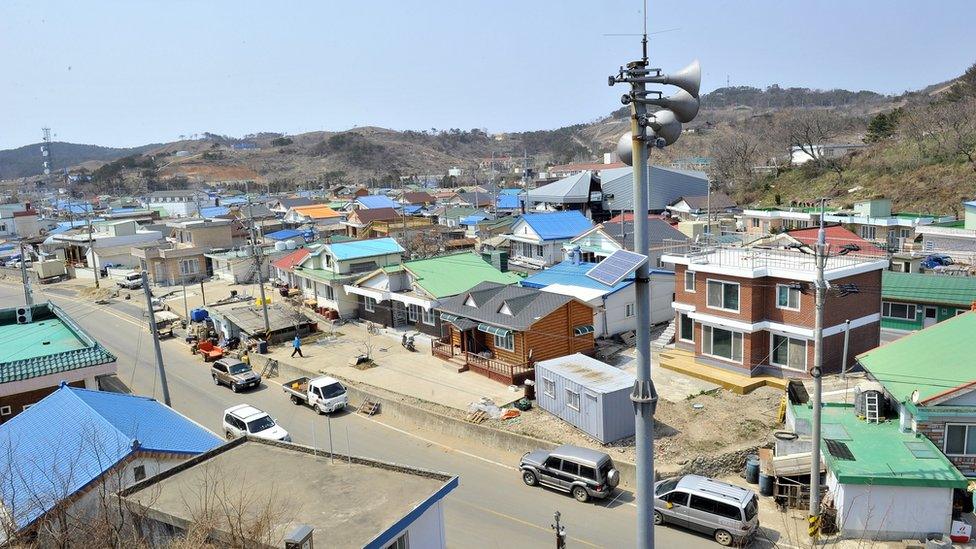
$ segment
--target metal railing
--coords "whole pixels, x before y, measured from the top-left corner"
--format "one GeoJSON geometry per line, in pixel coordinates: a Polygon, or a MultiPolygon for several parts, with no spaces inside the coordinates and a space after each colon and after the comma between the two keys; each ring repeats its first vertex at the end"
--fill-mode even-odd
{"type": "MultiPolygon", "coordinates": [[[[739,247],[665,240],[662,245],[663,255],[674,255],[686,257],[691,264],[708,264],[726,267],[754,269],[767,268],[814,272],[816,268],[814,255],[799,250],[756,247],[739,247]]],[[[839,250],[829,250],[830,255],[826,266],[828,270],[853,266],[868,262],[878,261],[881,257],[860,255],[854,252],[839,256],[839,250]]]]}

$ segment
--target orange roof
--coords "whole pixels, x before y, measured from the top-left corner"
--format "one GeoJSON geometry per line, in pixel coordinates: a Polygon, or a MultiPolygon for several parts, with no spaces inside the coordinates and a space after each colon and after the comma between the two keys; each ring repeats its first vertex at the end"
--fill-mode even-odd
{"type": "Polygon", "coordinates": [[[305,248],[299,248],[293,252],[282,257],[273,262],[273,266],[288,272],[293,272],[294,267],[310,254],[309,250],[305,248]]]}
{"type": "Polygon", "coordinates": [[[328,206],[323,204],[318,204],[314,205],[294,207],[293,210],[301,215],[315,219],[325,219],[335,217],[341,217],[341,214],[332,209],[328,206]]]}

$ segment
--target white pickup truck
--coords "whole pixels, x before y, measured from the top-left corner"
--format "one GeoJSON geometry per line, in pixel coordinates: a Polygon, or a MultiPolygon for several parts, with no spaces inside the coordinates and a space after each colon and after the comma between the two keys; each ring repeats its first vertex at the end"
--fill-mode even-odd
{"type": "Polygon", "coordinates": [[[331,413],[344,408],[348,405],[348,397],[345,387],[337,380],[328,376],[321,376],[313,378],[303,376],[283,384],[283,391],[289,395],[293,403],[297,405],[304,403],[313,408],[318,414],[331,413]]]}
{"type": "Polygon", "coordinates": [[[137,272],[131,272],[115,277],[118,287],[126,289],[137,289],[142,287],[142,280],[141,273],[137,272]]]}

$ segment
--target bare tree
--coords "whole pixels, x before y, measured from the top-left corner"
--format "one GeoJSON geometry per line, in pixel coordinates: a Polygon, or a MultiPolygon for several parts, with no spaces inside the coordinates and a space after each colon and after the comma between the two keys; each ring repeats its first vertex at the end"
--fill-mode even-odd
{"type": "Polygon", "coordinates": [[[926,110],[933,128],[932,137],[939,155],[946,160],[964,159],[976,173],[976,98],[964,97],[957,101],[941,101],[933,104],[926,110]]]}
{"type": "Polygon", "coordinates": [[[851,130],[850,123],[846,118],[838,115],[827,109],[817,109],[815,110],[798,110],[791,112],[789,116],[785,117],[780,130],[781,138],[788,146],[790,151],[799,150],[808,156],[815,167],[828,171],[834,172],[837,176],[835,187],[843,182],[843,172],[845,165],[843,159],[835,157],[829,153],[826,146],[846,132],[851,130]]]}

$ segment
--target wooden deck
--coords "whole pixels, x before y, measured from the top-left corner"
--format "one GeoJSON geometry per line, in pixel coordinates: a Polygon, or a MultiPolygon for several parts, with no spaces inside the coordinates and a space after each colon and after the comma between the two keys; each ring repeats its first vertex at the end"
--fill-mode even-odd
{"type": "Polygon", "coordinates": [[[522,385],[528,379],[534,377],[534,368],[531,363],[513,364],[495,358],[491,358],[469,352],[458,352],[449,341],[436,341],[432,342],[431,351],[433,356],[452,362],[461,361],[467,369],[496,381],[509,385],[522,385]]]}

